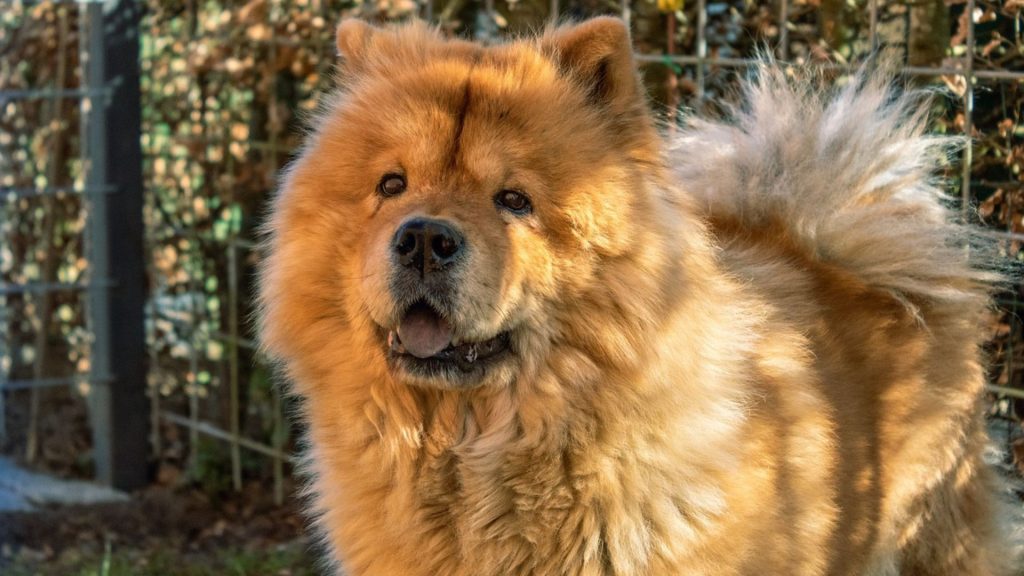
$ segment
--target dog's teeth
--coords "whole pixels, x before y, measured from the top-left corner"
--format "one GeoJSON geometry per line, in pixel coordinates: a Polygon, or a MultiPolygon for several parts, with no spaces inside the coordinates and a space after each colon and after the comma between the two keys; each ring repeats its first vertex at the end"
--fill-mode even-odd
{"type": "Polygon", "coordinates": [[[469,347],[465,354],[464,358],[467,363],[473,363],[477,358],[478,353],[477,346],[474,344],[469,347]]]}
{"type": "Polygon", "coordinates": [[[405,353],[406,351],[396,333],[393,331],[388,333],[387,341],[389,347],[391,351],[396,353],[401,354],[405,353]]]}

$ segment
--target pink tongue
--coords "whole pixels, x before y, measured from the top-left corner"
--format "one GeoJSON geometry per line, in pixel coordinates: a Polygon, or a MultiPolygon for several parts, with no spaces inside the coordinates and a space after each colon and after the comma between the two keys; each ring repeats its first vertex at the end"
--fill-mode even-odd
{"type": "Polygon", "coordinates": [[[427,358],[435,355],[442,351],[451,343],[452,335],[451,328],[447,321],[429,309],[414,307],[402,320],[398,330],[398,335],[406,351],[419,358],[427,358]]]}

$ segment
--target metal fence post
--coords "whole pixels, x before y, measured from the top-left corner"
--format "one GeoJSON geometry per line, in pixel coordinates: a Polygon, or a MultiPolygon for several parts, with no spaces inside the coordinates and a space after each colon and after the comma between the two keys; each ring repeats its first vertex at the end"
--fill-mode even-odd
{"type": "Polygon", "coordinates": [[[963,97],[964,115],[964,128],[965,142],[963,151],[961,193],[961,211],[964,222],[969,222],[972,198],[971,185],[973,158],[973,123],[975,88],[976,75],[974,69],[974,61],[976,46],[974,15],[977,0],[967,0],[966,9],[967,13],[966,22],[967,27],[966,50],[963,75],[965,82],[965,92],[963,97]]]}
{"type": "Polygon", "coordinates": [[[140,4],[131,0],[108,0],[86,4],[85,33],[88,44],[87,81],[90,88],[106,88],[106,97],[92,98],[85,106],[89,189],[100,190],[109,184],[112,193],[92,192],[88,211],[89,259],[92,280],[110,279],[111,283],[93,282],[87,299],[93,336],[90,371],[95,378],[90,399],[97,481],[125,490],[143,487],[148,480],[149,404],[146,395],[146,349],[144,328],[145,274],[143,254],[143,218],[139,44],[140,4]]]}

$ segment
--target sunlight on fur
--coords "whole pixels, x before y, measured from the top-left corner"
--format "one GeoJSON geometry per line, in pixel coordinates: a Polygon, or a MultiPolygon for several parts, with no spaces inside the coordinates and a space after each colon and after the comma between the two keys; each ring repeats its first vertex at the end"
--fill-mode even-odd
{"type": "Polygon", "coordinates": [[[944,206],[935,168],[951,141],[925,135],[925,104],[917,94],[896,94],[884,73],[859,77],[837,91],[820,91],[811,80],[791,80],[769,61],[747,82],[745,103],[725,121],[696,119],[670,142],[658,133],[636,73],[627,29],[618,19],[601,18],[490,47],[446,38],[422,23],[386,28],[346,20],[337,31],[344,86],[316,117],[302,155],[291,165],[269,220],[260,289],[262,342],[304,404],[312,511],[334,570],[363,575],[1011,575],[1017,564],[998,520],[1000,485],[981,458],[986,441],[981,412],[980,322],[994,274],[983,250],[944,206]]]}

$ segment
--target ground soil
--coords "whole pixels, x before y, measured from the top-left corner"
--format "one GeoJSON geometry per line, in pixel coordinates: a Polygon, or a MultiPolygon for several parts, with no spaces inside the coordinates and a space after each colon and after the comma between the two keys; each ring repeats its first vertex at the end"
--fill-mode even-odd
{"type": "Polygon", "coordinates": [[[315,557],[303,532],[303,523],[294,503],[276,507],[264,486],[251,485],[242,492],[215,499],[198,490],[155,488],[135,494],[129,502],[70,507],[30,512],[0,513],[0,573],[13,575],[30,574],[92,575],[127,574],[253,574],[294,575],[314,573],[315,557]]]}

